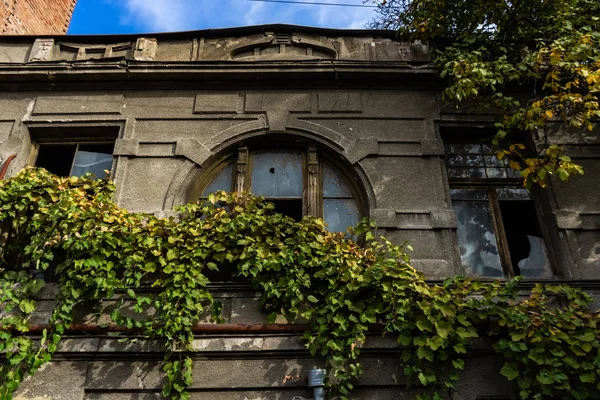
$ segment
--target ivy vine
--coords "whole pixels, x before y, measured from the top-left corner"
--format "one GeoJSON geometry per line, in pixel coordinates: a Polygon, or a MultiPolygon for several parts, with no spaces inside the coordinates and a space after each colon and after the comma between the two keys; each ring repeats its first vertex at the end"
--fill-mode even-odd
{"type": "Polygon", "coordinates": [[[526,297],[519,289],[516,281],[486,283],[458,277],[436,286],[429,286],[422,275],[409,264],[408,245],[396,245],[374,234],[374,227],[366,220],[348,235],[328,232],[322,220],[308,217],[299,222],[275,212],[272,204],[250,194],[217,192],[204,201],[179,207],[177,218],[161,219],[145,214],[128,212],[113,203],[113,182],[85,177],[59,178],[42,169],[27,168],[13,178],[0,182],[0,305],[0,350],[5,355],[0,370],[0,400],[10,399],[26,375],[32,374],[52,357],[62,336],[74,322],[74,310],[109,298],[125,302],[123,294],[134,301],[136,316],[124,315],[118,306],[110,316],[115,325],[141,330],[146,337],[165,340],[164,372],[167,378],[162,395],[172,399],[188,399],[186,389],[192,382],[193,361],[189,355],[193,338],[193,328],[207,312],[219,323],[221,309],[208,290],[208,272],[226,264],[237,265],[237,272],[262,292],[262,301],[272,323],[279,314],[292,321],[302,317],[310,325],[303,338],[311,355],[325,358],[328,374],[326,382],[328,398],[350,399],[354,379],[362,374],[359,357],[367,332],[379,331],[397,338],[403,370],[413,385],[432,389],[418,397],[439,399],[453,391],[465,364],[465,356],[473,339],[487,336],[496,352],[505,360],[501,374],[518,385],[521,398],[539,399],[551,396],[574,399],[600,399],[600,342],[598,324],[600,313],[589,310],[590,297],[578,289],[556,285],[537,285],[526,297]],[[35,296],[45,283],[36,276],[52,267],[56,269],[59,289],[52,315],[39,341],[29,335],[29,315],[36,310],[35,296]],[[142,290],[150,285],[158,290],[142,290]]]}

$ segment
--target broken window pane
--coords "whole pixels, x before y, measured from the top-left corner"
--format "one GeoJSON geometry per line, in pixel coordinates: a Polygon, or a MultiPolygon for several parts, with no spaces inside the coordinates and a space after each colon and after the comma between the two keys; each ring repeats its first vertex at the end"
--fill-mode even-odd
{"type": "Polygon", "coordinates": [[[506,160],[501,160],[497,159],[492,148],[486,145],[467,143],[445,143],[446,155],[446,164],[449,178],[491,178],[496,179],[515,178],[519,178],[519,172],[515,171],[508,167],[506,160]]]}
{"type": "Polygon", "coordinates": [[[485,178],[486,176],[485,169],[483,168],[454,167],[452,168],[448,167],[447,170],[448,176],[451,178],[485,178]]]}
{"type": "Polygon", "coordinates": [[[329,232],[345,232],[349,226],[354,226],[358,223],[359,217],[358,208],[355,199],[323,199],[324,217],[324,221],[327,223],[329,232]]]}
{"type": "Polygon", "coordinates": [[[525,189],[521,188],[497,188],[496,191],[498,195],[498,200],[530,200],[529,192],[525,189]]]}
{"type": "Polygon", "coordinates": [[[478,276],[489,277],[503,277],[503,270],[501,264],[496,237],[493,228],[489,205],[487,202],[464,201],[453,201],[453,206],[456,214],[457,222],[457,234],[459,245],[460,256],[463,265],[470,274],[478,276]]]}
{"type": "Polygon", "coordinates": [[[210,184],[206,187],[202,193],[202,197],[206,197],[208,194],[213,193],[219,190],[224,190],[228,192],[232,191],[232,173],[233,163],[229,163],[219,172],[210,184]]]}
{"type": "MultiPolygon", "coordinates": [[[[322,214],[314,216],[323,217],[330,231],[345,232],[349,226],[354,226],[358,223],[359,215],[358,204],[354,197],[350,182],[332,166],[325,163],[320,163],[317,157],[311,167],[317,164],[318,169],[311,169],[312,174],[307,176],[308,166],[304,164],[304,157],[310,157],[309,152],[277,150],[264,151],[249,149],[247,172],[251,178],[247,180],[241,179],[245,190],[250,189],[254,194],[262,196],[275,205],[275,211],[281,213],[299,221],[308,213],[312,215],[317,210],[322,210],[322,214]],[[312,202],[306,205],[306,201],[312,202]],[[314,173],[319,171],[323,173],[314,173]]],[[[201,197],[205,198],[209,193],[220,189],[231,190],[233,183],[238,181],[237,171],[233,162],[229,161],[222,169],[217,170],[212,181],[203,189],[201,197]]]]}
{"type": "Polygon", "coordinates": [[[274,152],[262,152],[253,154],[252,161],[252,192],[265,197],[282,198],[286,197],[291,198],[301,198],[303,185],[302,178],[302,155],[296,152],[292,152],[272,151],[274,152]]]}
{"type": "Polygon", "coordinates": [[[85,151],[76,151],[75,157],[70,176],[82,176],[88,173],[92,173],[98,179],[104,179],[107,175],[106,170],[111,171],[113,158],[112,154],[101,153],[85,151]]]}
{"type": "Polygon", "coordinates": [[[101,179],[107,176],[104,170],[111,170],[112,168],[114,143],[94,144],[65,144],[43,143],[40,146],[36,162],[36,166],[45,168],[49,171],[59,176],[81,176],[89,172],[94,174],[97,179],[101,179]]]}
{"type": "Polygon", "coordinates": [[[511,194],[513,197],[508,200],[500,200],[500,207],[510,255],[515,275],[522,275],[528,277],[542,277],[550,275],[549,263],[545,245],[541,236],[535,208],[532,201],[524,200],[518,200],[518,195],[524,196],[523,189],[502,189],[504,192],[503,198],[507,198],[506,194],[511,194]]]}
{"type": "Polygon", "coordinates": [[[292,218],[296,221],[301,221],[303,217],[302,212],[302,199],[279,199],[275,200],[269,200],[274,204],[275,208],[275,212],[280,213],[292,218]]]}

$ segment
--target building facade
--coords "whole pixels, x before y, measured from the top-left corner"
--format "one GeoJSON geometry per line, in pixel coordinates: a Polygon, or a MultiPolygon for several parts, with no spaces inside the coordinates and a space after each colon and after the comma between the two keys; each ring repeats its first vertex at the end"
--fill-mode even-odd
{"type": "MultiPolygon", "coordinates": [[[[501,279],[524,275],[523,289],[538,281],[567,281],[600,297],[600,141],[596,130],[586,136],[557,132],[550,140],[568,145],[568,154],[585,168],[585,175],[566,184],[551,182],[545,190],[524,191],[513,171],[497,158],[484,138],[494,135],[492,116],[472,115],[441,101],[442,83],[436,76],[426,45],[397,41],[394,31],[334,30],[284,25],[265,26],[139,36],[17,36],[0,38],[0,159],[7,178],[28,165],[42,166],[62,176],[109,170],[117,185],[116,202],[125,209],[169,216],[175,206],[198,200],[215,189],[250,190],[275,202],[277,209],[297,219],[307,214],[325,218],[331,230],[340,230],[366,216],[375,219],[381,233],[394,242],[411,241],[413,265],[434,282],[456,275],[501,279]]],[[[264,327],[266,317],[259,308],[258,295],[241,282],[223,283],[214,286],[215,299],[223,301],[226,324],[198,335],[192,399],[308,399],[312,396],[305,379],[310,369],[321,364],[303,349],[298,331],[287,325],[264,327]]],[[[25,382],[17,397],[98,400],[159,398],[161,347],[151,342],[124,344],[97,332],[83,330],[66,337],[53,362],[25,382]]],[[[416,393],[406,387],[393,339],[370,336],[362,353],[365,373],[357,382],[356,399],[412,399],[416,393]]],[[[499,375],[500,362],[475,343],[456,397],[461,399],[514,398],[514,388],[499,375]]],[[[50,284],[34,318],[42,324],[53,299],[50,284]]]]}

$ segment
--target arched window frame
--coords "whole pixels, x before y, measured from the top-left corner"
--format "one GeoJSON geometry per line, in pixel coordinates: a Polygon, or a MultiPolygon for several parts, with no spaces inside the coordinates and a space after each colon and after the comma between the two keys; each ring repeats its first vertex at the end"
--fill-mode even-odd
{"type": "Polygon", "coordinates": [[[343,162],[340,156],[335,156],[331,151],[303,141],[299,143],[285,143],[267,146],[263,144],[242,144],[224,153],[212,162],[190,193],[190,201],[205,197],[209,193],[207,189],[225,168],[231,167],[231,191],[252,191],[252,181],[253,159],[256,154],[261,152],[280,151],[298,152],[302,154],[302,216],[312,216],[324,219],[324,202],[329,199],[350,199],[354,200],[356,207],[356,223],[367,214],[366,197],[359,186],[359,180],[343,162]],[[324,196],[324,177],[323,172],[326,167],[330,168],[349,188],[352,195],[324,196]]]}

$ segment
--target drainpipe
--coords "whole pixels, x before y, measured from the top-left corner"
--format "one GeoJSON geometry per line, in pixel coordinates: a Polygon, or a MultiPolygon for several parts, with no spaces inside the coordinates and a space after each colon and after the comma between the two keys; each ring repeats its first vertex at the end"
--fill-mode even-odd
{"type": "MultiPolygon", "coordinates": [[[[0,171],[0,180],[3,179],[8,169],[8,167],[11,162],[16,156],[16,154],[11,154],[1,166],[0,171]]],[[[1,163],[1,158],[0,161],[1,163]]]]}
{"type": "Polygon", "coordinates": [[[313,388],[313,400],[325,400],[324,393],[324,379],[326,371],[327,370],[323,369],[314,368],[309,371],[308,382],[308,386],[313,388]]]}

